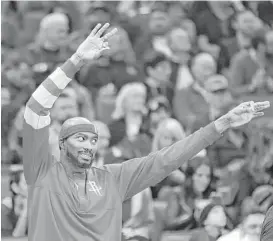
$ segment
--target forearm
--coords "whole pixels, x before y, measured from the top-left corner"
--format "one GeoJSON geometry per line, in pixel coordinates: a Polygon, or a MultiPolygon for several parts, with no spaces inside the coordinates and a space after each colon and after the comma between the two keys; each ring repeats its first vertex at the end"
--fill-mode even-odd
{"type": "Polygon", "coordinates": [[[224,115],[222,116],[216,120],[214,122],[215,127],[217,131],[221,134],[223,134],[230,126],[230,121],[228,115],[224,115]]]}
{"type": "MultiPolygon", "coordinates": [[[[164,148],[158,152],[154,152],[147,156],[142,158],[127,161],[121,164],[121,169],[117,168],[120,171],[116,174],[119,184],[120,182],[120,191],[122,194],[122,198],[125,200],[133,196],[139,192],[150,186],[153,186],[158,183],[166,177],[173,171],[177,169],[206,147],[212,144],[218,139],[220,138],[220,133],[216,129],[215,123],[212,123],[189,136],[169,147],[164,148]]],[[[110,170],[112,173],[116,172],[116,167],[115,165],[109,165],[110,170]]],[[[224,129],[219,125],[218,130],[224,129]]]]}
{"type": "Polygon", "coordinates": [[[54,72],[45,79],[40,86],[36,89],[27,103],[26,108],[25,114],[24,116],[27,123],[31,125],[36,129],[41,128],[46,125],[48,125],[50,121],[49,116],[49,111],[52,107],[60,94],[69,83],[72,79],[75,74],[80,68],[83,64],[83,62],[75,53],[71,58],[66,61],[62,66],[57,68],[54,72]],[[45,124],[39,124],[35,117],[39,117],[41,116],[47,117],[47,120],[44,120],[45,124]]]}
{"type": "Polygon", "coordinates": [[[15,237],[24,237],[26,235],[27,225],[28,224],[27,219],[27,211],[25,210],[24,209],[19,217],[14,230],[13,231],[12,236],[15,237]]]}

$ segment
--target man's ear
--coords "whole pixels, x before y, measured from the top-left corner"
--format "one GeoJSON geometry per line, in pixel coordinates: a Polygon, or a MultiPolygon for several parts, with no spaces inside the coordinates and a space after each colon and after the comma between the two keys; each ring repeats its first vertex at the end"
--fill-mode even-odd
{"type": "Polygon", "coordinates": [[[65,148],[64,140],[60,140],[59,143],[59,149],[61,150],[65,148]]]}
{"type": "Polygon", "coordinates": [[[17,185],[14,181],[11,185],[10,189],[11,187],[11,189],[14,193],[18,193],[19,191],[18,183],[17,185]]]}

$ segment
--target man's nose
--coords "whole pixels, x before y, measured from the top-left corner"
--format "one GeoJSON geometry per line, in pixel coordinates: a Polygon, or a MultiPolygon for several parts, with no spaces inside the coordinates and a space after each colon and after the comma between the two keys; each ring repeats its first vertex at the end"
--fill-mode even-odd
{"type": "Polygon", "coordinates": [[[88,141],[87,140],[84,144],[84,148],[85,150],[90,152],[91,150],[92,152],[92,144],[88,141]]]}

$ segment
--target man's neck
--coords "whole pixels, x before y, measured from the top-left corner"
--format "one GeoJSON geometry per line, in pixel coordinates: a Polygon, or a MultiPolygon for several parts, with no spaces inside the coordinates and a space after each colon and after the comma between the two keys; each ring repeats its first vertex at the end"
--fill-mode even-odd
{"type": "Polygon", "coordinates": [[[74,178],[72,177],[76,174],[85,174],[85,173],[88,168],[83,168],[77,167],[71,163],[71,161],[65,156],[61,154],[61,162],[65,170],[69,177],[74,178]]]}

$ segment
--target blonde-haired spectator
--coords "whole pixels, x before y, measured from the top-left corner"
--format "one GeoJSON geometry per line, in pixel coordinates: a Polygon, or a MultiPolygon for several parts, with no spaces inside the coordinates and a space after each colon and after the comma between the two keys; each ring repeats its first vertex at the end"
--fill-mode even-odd
{"type": "Polygon", "coordinates": [[[135,82],[137,83],[129,83],[123,86],[119,92],[116,99],[115,108],[112,115],[113,121],[109,126],[111,134],[111,140],[110,145],[114,145],[119,143],[125,136],[129,138],[127,139],[133,140],[140,132],[144,117],[147,113],[147,110],[145,106],[146,99],[147,93],[145,85],[142,83],[135,82]]]}
{"type": "MultiPolygon", "coordinates": [[[[167,118],[159,123],[157,130],[155,132],[152,144],[152,152],[158,151],[173,144],[174,143],[186,137],[186,135],[184,129],[179,122],[175,119],[171,118],[167,118]]],[[[154,198],[157,198],[162,187],[167,185],[180,184],[184,182],[185,181],[185,177],[183,173],[179,170],[176,170],[168,177],[154,187],[152,187],[153,195],[154,198]]],[[[160,199],[165,199],[167,191],[163,191],[162,190],[160,199]]]]}

